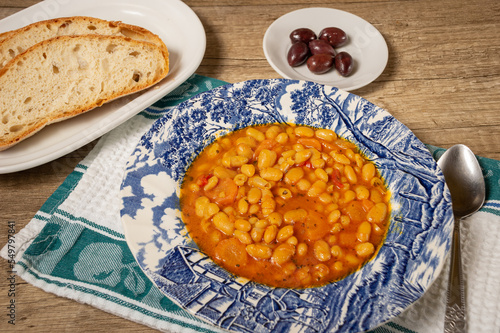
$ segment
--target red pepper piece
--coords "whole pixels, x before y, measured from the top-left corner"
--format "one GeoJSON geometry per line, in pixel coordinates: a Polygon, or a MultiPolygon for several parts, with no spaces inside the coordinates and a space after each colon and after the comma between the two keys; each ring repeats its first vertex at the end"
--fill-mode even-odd
{"type": "Polygon", "coordinates": [[[333,173],[331,175],[331,179],[333,183],[336,187],[340,189],[344,187],[344,185],[341,181],[341,174],[339,170],[337,169],[333,169],[333,173]]]}
{"type": "Polygon", "coordinates": [[[201,175],[198,179],[196,183],[198,186],[203,187],[208,183],[208,181],[212,176],[212,174],[208,174],[204,175],[201,175]]]}

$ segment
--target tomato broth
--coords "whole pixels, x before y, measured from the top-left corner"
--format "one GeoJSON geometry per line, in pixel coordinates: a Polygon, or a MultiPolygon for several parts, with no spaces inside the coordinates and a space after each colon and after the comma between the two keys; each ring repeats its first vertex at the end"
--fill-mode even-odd
{"type": "Polygon", "coordinates": [[[374,164],[361,155],[355,144],[340,138],[331,130],[285,124],[271,124],[244,128],[219,138],[203,150],[187,171],[181,190],[182,216],[190,235],[202,250],[217,263],[232,273],[260,283],[276,287],[297,288],[320,286],[342,278],[358,269],[375,255],[385,236],[390,214],[390,195],[374,164]]]}

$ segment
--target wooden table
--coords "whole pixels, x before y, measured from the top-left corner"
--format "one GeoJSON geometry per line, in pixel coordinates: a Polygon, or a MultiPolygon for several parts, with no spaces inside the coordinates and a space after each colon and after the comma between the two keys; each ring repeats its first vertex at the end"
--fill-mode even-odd
{"type": "MultiPolygon", "coordinates": [[[[446,148],[458,143],[466,144],[478,155],[500,160],[500,6],[497,0],[472,1],[468,0],[370,1],[349,1],[249,0],[237,2],[230,0],[186,0],[187,4],[196,12],[205,27],[207,38],[207,50],[197,73],[230,82],[236,82],[251,79],[280,77],[267,62],[262,47],[263,34],[272,22],[288,12],[305,7],[329,7],[344,10],[359,16],[371,23],[382,33],[389,47],[389,62],[383,74],[371,84],[353,92],[384,108],[409,127],[422,142],[446,148]]],[[[149,331],[146,327],[76,302],[52,295],[30,285],[18,278],[16,282],[17,315],[15,328],[7,324],[6,307],[9,301],[7,283],[7,262],[0,259],[0,331],[46,332],[69,331],[149,331]]],[[[26,171],[0,175],[0,246],[6,244],[8,221],[14,221],[17,232],[27,224],[44,202],[72,171],[75,166],[95,146],[93,142],[57,160],[26,171]]],[[[40,1],[34,0],[0,0],[0,18],[6,17],[40,1]]]]}

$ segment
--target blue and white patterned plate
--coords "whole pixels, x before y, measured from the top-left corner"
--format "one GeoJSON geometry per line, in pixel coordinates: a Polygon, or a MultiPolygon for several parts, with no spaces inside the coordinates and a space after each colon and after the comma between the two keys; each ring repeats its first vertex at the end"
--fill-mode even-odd
{"type": "Polygon", "coordinates": [[[227,330],[241,332],[355,332],[369,330],[395,317],[422,296],[439,274],[449,250],[453,222],[450,195],[441,172],[428,150],[406,127],[387,112],[358,96],[337,89],[310,82],[276,79],[249,81],[223,86],[199,95],[178,105],[169,114],[158,120],[144,136],[129,159],[121,190],[121,215],[127,241],[140,266],[164,294],[191,313],[227,330]],[[355,143],[378,167],[392,194],[391,204],[392,212],[388,235],[378,254],[360,270],[339,281],[322,287],[303,289],[283,289],[264,286],[230,274],[202,253],[190,237],[182,221],[179,206],[180,187],[186,170],[199,152],[219,136],[248,125],[276,122],[296,123],[331,129],[343,137],[355,143]]]}

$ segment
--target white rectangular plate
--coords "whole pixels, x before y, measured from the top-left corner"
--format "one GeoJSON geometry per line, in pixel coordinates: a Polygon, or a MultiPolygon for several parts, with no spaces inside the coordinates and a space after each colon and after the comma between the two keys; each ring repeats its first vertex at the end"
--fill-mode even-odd
{"type": "Polygon", "coordinates": [[[179,86],[196,71],[205,53],[206,39],[204,28],[196,14],[180,0],[140,0],[89,0],[85,1],[75,0],[47,0],[30,7],[0,21],[0,33],[19,28],[38,21],[59,17],[78,16],[87,16],[110,20],[114,20],[143,27],[158,35],[165,43],[169,51],[170,72],[164,80],[145,91],[121,98],[74,118],[48,126],[38,133],[9,149],[0,152],[0,174],[24,170],[49,162],[81,147],[108,132],[149,106],[179,86]]]}

